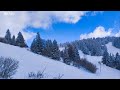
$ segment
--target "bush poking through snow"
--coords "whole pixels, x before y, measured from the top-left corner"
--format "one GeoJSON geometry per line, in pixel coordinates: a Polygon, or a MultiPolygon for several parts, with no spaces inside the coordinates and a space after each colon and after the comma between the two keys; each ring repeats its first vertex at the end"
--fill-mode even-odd
{"type": "Polygon", "coordinates": [[[31,79],[40,79],[44,78],[44,73],[45,69],[42,71],[38,71],[37,73],[33,72],[31,72],[28,74],[28,78],[31,79]]]}
{"type": "Polygon", "coordinates": [[[28,77],[31,79],[40,79],[44,77],[43,72],[42,74],[39,70],[37,73],[31,72],[30,72],[28,77]]]}
{"type": "Polygon", "coordinates": [[[7,79],[13,78],[11,76],[15,74],[17,70],[18,66],[18,64],[19,62],[11,58],[8,58],[0,57],[0,78],[7,79]]]}
{"type": "Polygon", "coordinates": [[[53,78],[54,79],[60,79],[65,75],[63,74],[61,75],[60,73],[58,76],[53,78]]]}
{"type": "Polygon", "coordinates": [[[77,61],[76,62],[77,67],[80,67],[81,66],[93,73],[96,73],[97,67],[93,64],[85,59],[79,59],[81,60],[77,61]]]}

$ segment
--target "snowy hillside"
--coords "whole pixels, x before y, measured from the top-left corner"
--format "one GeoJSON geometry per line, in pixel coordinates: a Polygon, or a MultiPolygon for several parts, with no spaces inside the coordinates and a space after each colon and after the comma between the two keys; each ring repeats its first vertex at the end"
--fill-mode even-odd
{"type": "MultiPolygon", "coordinates": [[[[27,49],[14,46],[6,44],[0,43],[0,56],[9,57],[13,58],[19,61],[19,67],[16,73],[13,77],[14,78],[22,79],[27,78],[28,78],[28,73],[31,72],[37,72],[37,71],[45,69],[45,78],[53,79],[51,78],[56,77],[60,74],[64,74],[63,79],[111,79],[120,79],[120,71],[106,66],[102,64],[101,73],[100,72],[100,65],[97,63],[102,60],[101,59],[102,57],[91,56],[89,55],[85,55],[80,51],[79,50],[80,56],[81,57],[86,57],[88,60],[96,65],[97,65],[98,70],[97,70],[96,74],[91,73],[88,71],[82,68],[78,69],[75,67],[67,65],[59,61],[57,61],[44,57],[40,55],[35,54],[27,50],[27,49]]],[[[114,49],[114,48],[110,43],[108,44],[107,44],[109,52],[110,52],[110,48],[112,50],[116,50],[120,51],[118,49],[114,49]]]]}
{"type": "Polygon", "coordinates": [[[118,52],[120,55],[120,49],[116,48],[117,47],[112,46],[112,42],[111,42],[107,44],[106,45],[109,53],[116,55],[115,54],[118,52]]]}

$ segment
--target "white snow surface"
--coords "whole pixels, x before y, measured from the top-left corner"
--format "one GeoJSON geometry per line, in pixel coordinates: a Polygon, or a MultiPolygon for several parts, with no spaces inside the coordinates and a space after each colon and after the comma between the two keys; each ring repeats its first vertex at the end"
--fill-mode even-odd
{"type": "Polygon", "coordinates": [[[106,44],[108,52],[114,55],[118,52],[120,55],[120,49],[116,48],[117,47],[112,46],[112,42],[111,42],[107,44],[106,44]]]}
{"type": "MultiPolygon", "coordinates": [[[[94,74],[82,68],[79,69],[75,67],[68,65],[65,64],[59,61],[56,61],[40,55],[35,54],[29,51],[25,48],[21,48],[16,46],[8,45],[9,44],[0,43],[0,56],[9,57],[13,58],[19,61],[19,68],[18,68],[16,73],[13,77],[13,78],[18,79],[26,79],[28,78],[28,74],[29,72],[33,72],[42,71],[44,68],[45,70],[45,79],[53,79],[53,77],[57,77],[60,73],[60,75],[64,74],[63,75],[62,79],[120,79],[120,71],[103,65],[101,67],[101,73],[99,67],[101,66],[98,63],[101,59],[103,57],[92,56],[88,55],[84,55],[81,51],[79,51],[80,55],[80,57],[86,57],[88,60],[96,65],[98,69],[96,73],[97,74],[94,74]]],[[[113,48],[115,47],[109,46],[112,44],[108,44],[109,49],[113,48]]],[[[117,49],[115,49],[115,50],[119,50],[117,49]]]]}
{"type": "Polygon", "coordinates": [[[59,50],[62,51],[66,48],[63,47],[60,47],[59,50]]]}

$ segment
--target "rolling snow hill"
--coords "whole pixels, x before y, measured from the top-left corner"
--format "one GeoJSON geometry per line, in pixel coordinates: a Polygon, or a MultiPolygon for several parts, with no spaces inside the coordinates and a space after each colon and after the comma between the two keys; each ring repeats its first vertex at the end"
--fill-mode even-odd
{"type": "MultiPolygon", "coordinates": [[[[62,79],[120,79],[120,71],[106,66],[104,65],[101,66],[101,73],[100,70],[100,65],[97,63],[102,60],[100,59],[103,57],[92,56],[88,55],[84,55],[81,51],[79,51],[80,55],[80,57],[86,57],[88,60],[96,65],[98,69],[96,73],[97,74],[94,74],[88,71],[83,68],[78,69],[78,68],[71,66],[65,64],[59,61],[56,61],[40,55],[35,54],[31,52],[25,48],[22,48],[6,44],[2,43],[0,43],[0,56],[9,57],[13,58],[19,61],[19,68],[18,68],[16,73],[13,77],[13,78],[18,79],[27,79],[28,77],[28,73],[31,72],[36,72],[40,70],[41,72],[44,68],[45,70],[45,79],[53,79],[51,78],[56,77],[60,74],[63,75],[62,79]]],[[[110,43],[108,44],[107,45],[108,51],[111,52],[113,50],[118,50],[119,52],[119,49],[115,49],[110,43]]]]}

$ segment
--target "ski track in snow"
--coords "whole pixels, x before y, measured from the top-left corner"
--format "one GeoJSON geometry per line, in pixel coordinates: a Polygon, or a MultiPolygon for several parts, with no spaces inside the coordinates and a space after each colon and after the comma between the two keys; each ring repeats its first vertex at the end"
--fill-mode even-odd
{"type": "MultiPolygon", "coordinates": [[[[21,48],[16,46],[8,45],[9,44],[0,43],[0,56],[9,57],[13,58],[19,61],[19,68],[18,68],[16,73],[13,77],[13,78],[20,79],[26,79],[28,78],[28,74],[29,72],[33,72],[42,71],[44,69],[45,69],[45,73],[44,71],[46,77],[44,78],[52,79],[54,77],[58,76],[60,74],[62,75],[63,73],[63,79],[120,79],[120,71],[106,66],[102,64],[101,73],[100,72],[100,68],[99,70],[100,64],[99,66],[98,62],[101,61],[102,56],[95,56],[85,55],[79,50],[80,57],[86,57],[88,60],[89,61],[96,65],[98,69],[96,73],[96,74],[91,73],[88,71],[82,68],[79,69],[75,67],[67,65],[59,61],[56,61],[40,55],[35,54],[29,51],[25,48],[21,48]]],[[[110,42],[107,46],[109,52],[114,51],[113,53],[117,51],[118,53],[119,49],[115,49],[115,47],[111,46],[110,42]]]]}

